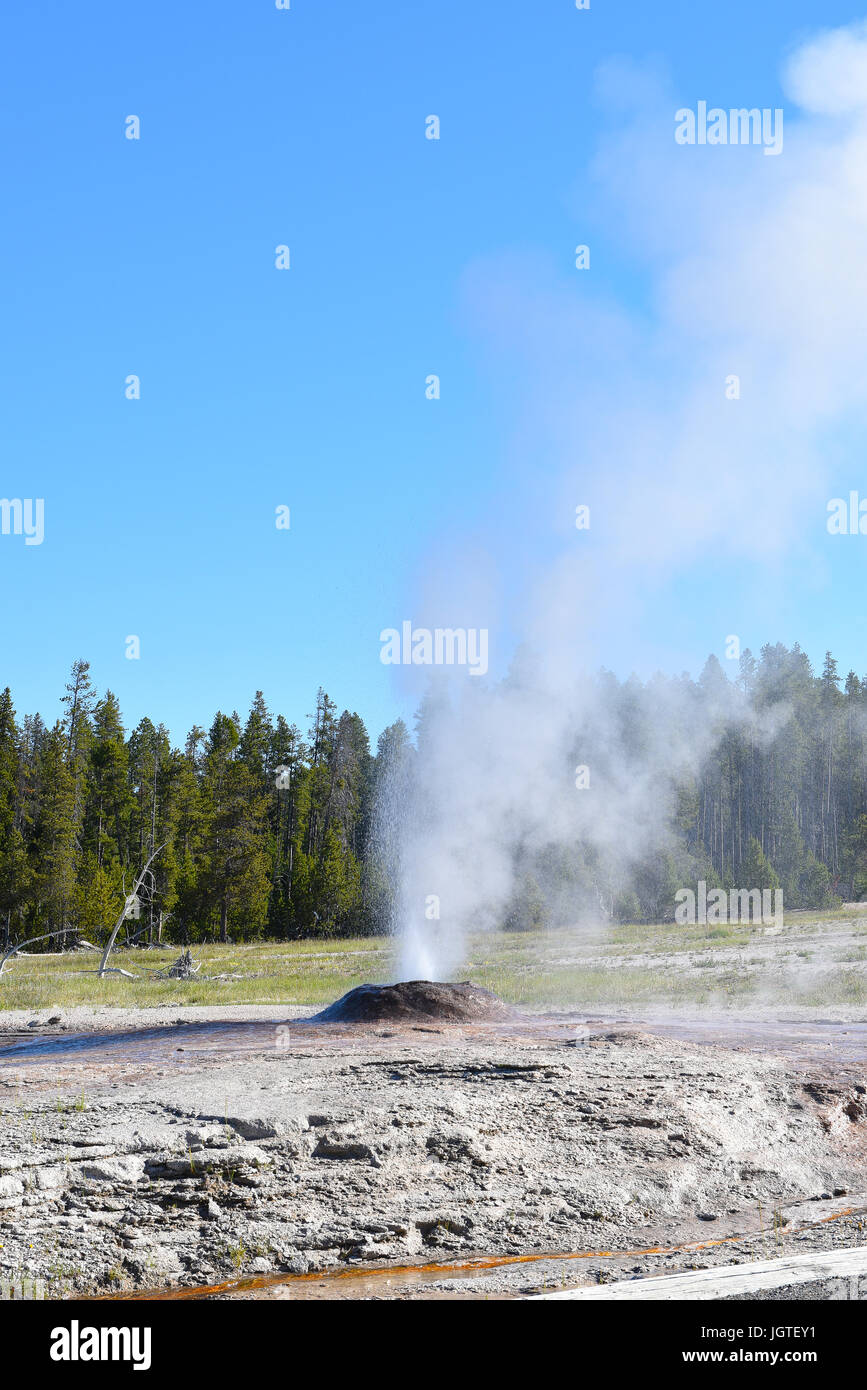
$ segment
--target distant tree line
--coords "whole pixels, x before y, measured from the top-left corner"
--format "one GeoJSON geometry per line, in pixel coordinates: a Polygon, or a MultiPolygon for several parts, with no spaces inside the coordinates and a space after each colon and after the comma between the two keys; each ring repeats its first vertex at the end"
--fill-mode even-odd
{"type": "MultiPolygon", "coordinates": [[[[174,942],[369,934],[389,929],[393,893],[376,825],[380,786],[418,755],[400,719],[382,733],[374,755],[360,715],[338,709],[320,688],[306,733],[270,711],[259,691],[245,719],[218,711],[208,730],[195,725],[182,748],[173,747],[166,728],[145,718],[127,735],[114,694],[96,695],[86,661],[74,664],[59,720],[49,729],[37,714],[17,718],[8,686],[0,695],[0,941],[13,942],[51,931],[104,940],[140,868],[159,845],[152,887],[127,933],[174,942]]],[[[659,842],[639,858],[629,844],[601,847],[591,836],[515,854],[515,892],[502,917],[513,929],[567,923],[590,910],[621,921],[670,918],[677,889],[704,877],[711,888],[783,887],[786,907],[822,907],[867,893],[867,681],[850,672],[843,681],[830,654],[817,676],[803,650],[776,645],[743,654],[733,682],[712,657],[698,680],[659,677],[645,684],[600,673],[594,687],[619,730],[616,756],[645,771],[668,739],[703,741],[698,772],[674,750],[658,794],[659,842]]],[[[424,706],[418,718],[420,745],[424,740],[424,706]]]]}
{"type": "MultiPolygon", "coordinates": [[[[859,900],[867,891],[867,679],[850,670],[843,681],[831,652],[827,652],[820,675],[814,674],[809,659],[796,643],[791,649],[779,644],[763,646],[757,661],[747,649],[740,658],[737,686],[740,698],[735,721],[720,733],[702,776],[683,790],[679,822],[688,844],[701,847],[722,887],[782,886],[789,906],[822,907],[836,899],[859,900]],[[746,882],[751,872],[763,882],[746,882]],[[766,732],[756,732],[764,720],[766,732]]],[[[711,696],[726,679],[716,659],[709,660],[701,679],[702,688],[711,696]]]]}
{"type": "Polygon", "coordinates": [[[729,679],[716,657],[710,656],[699,679],[656,677],[643,684],[635,676],[622,683],[605,671],[596,678],[596,700],[575,750],[600,749],[594,765],[597,783],[617,764],[621,779],[646,785],[640,804],[644,818],[657,824],[650,851],[636,855],[624,835],[613,849],[593,833],[573,848],[559,843],[524,859],[509,916],[513,926],[537,926],[591,913],[623,921],[671,920],[677,891],[704,879],[710,889],[782,888],[786,908],[822,908],[867,896],[867,680],[850,671],[844,681],[830,652],[817,676],[802,648],[766,644],[756,659],[748,648],[740,657],[735,678],[729,679]],[[593,725],[605,709],[605,736],[593,725]]]}
{"type": "Polygon", "coordinates": [[[142,895],[139,919],[127,922],[126,935],[140,932],[145,940],[192,941],[369,933],[382,928],[386,887],[366,849],[377,780],[390,747],[409,745],[408,732],[400,721],[381,736],[379,757],[372,755],[364,723],[356,713],[341,713],[320,689],[306,737],[281,716],[273,717],[258,692],[246,718],[217,712],[208,730],[195,725],[182,748],[173,748],[166,728],[146,718],[127,736],[115,695],[96,696],[87,661],[74,664],[63,702],[64,716],[49,729],[37,714],[17,720],[9,688],[0,693],[0,939],[16,941],[45,932],[65,931],[96,942],[118,916],[138,871],[156,847],[163,846],[153,864],[153,891],[142,895]]]}

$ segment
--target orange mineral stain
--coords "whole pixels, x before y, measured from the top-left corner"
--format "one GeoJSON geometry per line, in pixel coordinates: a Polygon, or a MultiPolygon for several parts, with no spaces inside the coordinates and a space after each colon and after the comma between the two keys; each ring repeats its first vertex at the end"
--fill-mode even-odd
{"type": "MultiPolygon", "coordinates": [[[[631,1249],[533,1253],[520,1255],[483,1257],[455,1263],[408,1264],[379,1267],[361,1266],[340,1270],[300,1274],[273,1274],[234,1279],[216,1284],[95,1296],[93,1301],[180,1300],[204,1299],[217,1294],[250,1292],[279,1285],[302,1286],[312,1283],[336,1283],[361,1279],[388,1281],[393,1278],[428,1275],[447,1277],[502,1267],[558,1260],[563,1261],[609,1258],[628,1259],[651,1255],[688,1253],[717,1248],[761,1233],[738,1233],[706,1241],[631,1249]]],[[[802,1226],[798,1230],[808,1230],[858,1212],[860,1208],[848,1207],[802,1226]]]]}

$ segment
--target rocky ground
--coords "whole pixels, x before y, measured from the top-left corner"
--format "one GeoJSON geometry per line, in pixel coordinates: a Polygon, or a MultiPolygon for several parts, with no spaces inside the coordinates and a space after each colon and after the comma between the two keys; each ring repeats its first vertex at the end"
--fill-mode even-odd
{"type": "Polygon", "coordinates": [[[20,1043],[10,1035],[0,1056],[0,1278],[36,1277],[57,1291],[106,1293],[260,1280],[256,1296],[325,1297],[509,1296],[523,1290],[756,1258],[830,1245],[867,1243],[860,1210],[867,1210],[867,1065],[856,1049],[763,1047],[754,1029],[748,1046],[713,1046],[621,1024],[595,1024],[562,1017],[482,1025],[362,1026],[226,1021],[216,1027],[177,1023],[139,1035],[74,1037],[63,1018],[20,1043]],[[489,1268],[419,1271],[426,1264],[464,1266],[476,1259],[498,1261],[489,1268]],[[272,1287],[269,1275],[309,1276],[272,1287]],[[406,1264],[416,1272],[372,1272],[406,1264]]]}

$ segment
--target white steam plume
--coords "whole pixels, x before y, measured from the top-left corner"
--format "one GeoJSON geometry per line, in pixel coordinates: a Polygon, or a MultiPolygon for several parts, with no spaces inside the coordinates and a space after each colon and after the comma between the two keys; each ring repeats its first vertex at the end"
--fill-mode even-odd
{"type": "MultiPolygon", "coordinates": [[[[544,266],[523,256],[474,265],[466,275],[467,314],[518,395],[512,455],[495,523],[479,525],[445,567],[441,544],[425,566],[412,617],[418,626],[489,628],[494,650],[525,641],[528,653],[504,683],[430,671],[434,697],[417,760],[416,790],[401,814],[399,912],[407,946],[400,975],[444,975],[460,966],[465,931],[498,923],[512,894],[516,849],[551,844],[625,845],[636,860],[663,836],[665,789],[675,768],[697,770],[713,731],[690,720],[688,702],[660,711],[659,736],[636,757],[606,707],[603,686],[584,678],[621,648],[638,664],[679,655],[687,640],[671,629],[679,598],[711,566],[728,568],[741,586],[748,571],[756,613],[769,620],[793,566],[811,562],[808,535],[822,532],[827,494],[826,434],[842,425],[864,432],[867,332],[867,23],[819,35],[790,56],[785,69],[785,146],[780,158],[763,159],[761,149],[677,146],[673,114],[696,94],[668,93],[644,74],[613,64],[599,76],[602,99],[634,89],[638,101],[595,160],[599,204],[622,252],[641,262],[654,286],[650,309],[632,313],[592,293],[592,273],[558,285],[544,266]],[[573,513],[580,502],[591,505],[591,530],[576,533],[573,513]],[[591,789],[577,792],[572,776],[576,762],[591,768],[591,789]],[[741,378],[740,400],[727,399],[723,385],[731,373],[741,378]],[[440,922],[424,918],[424,903],[440,898],[440,922]]],[[[712,631],[705,646],[719,648],[723,634],[712,631]]]]}

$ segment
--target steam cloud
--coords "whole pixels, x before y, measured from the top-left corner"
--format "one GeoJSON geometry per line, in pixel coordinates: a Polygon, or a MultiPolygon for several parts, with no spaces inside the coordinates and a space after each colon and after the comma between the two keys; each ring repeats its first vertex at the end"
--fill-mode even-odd
{"type": "MultiPolygon", "coordinates": [[[[454,671],[428,670],[429,694],[413,771],[387,780],[379,819],[388,826],[400,888],[396,919],[405,942],[399,977],[443,978],[461,964],[464,933],[500,923],[515,889],[516,866],[525,850],[623,847],[637,859],[665,844],[666,790],[678,771],[697,771],[714,729],[671,684],[659,685],[654,727],[639,755],[609,705],[606,682],[587,676],[620,649],[635,663],[677,659],[691,634],[671,632],[677,595],[701,580],[707,566],[730,568],[739,606],[769,625],[793,567],[811,562],[808,537],[824,532],[829,432],[863,427],[867,288],[867,22],[818,35],[792,54],[784,67],[786,141],[779,160],[747,147],[685,149],[673,139],[674,112],[698,94],[671,93],[652,74],[619,62],[599,73],[600,97],[618,102],[625,119],[596,156],[597,204],[619,252],[639,262],[653,288],[650,306],[633,312],[593,291],[592,271],[561,285],[540,261],[518,256],[472,266],[464,285],[468,318],[515,391],[512,461],[495,517],[480,520],[464,549],[426,563],[412,611],[415,622],[491,629],[492,652],[519,647],[512,663],[500,662],[499,680],[472,682],[454,671]],[[574,530],[575,506],[591,505],[591,530],[574,530]],[[724,384],[730,373],[740,378],[741,399],[726,399],[724,384]],[[577,764],[590,768],[590,788],[575,789],[577,764]],[[424,917],[430,894],[440,898],[440,920],[424,917]]],[[[706,648],[720,647],[728,629],[701,632],[706,648]]]]}

